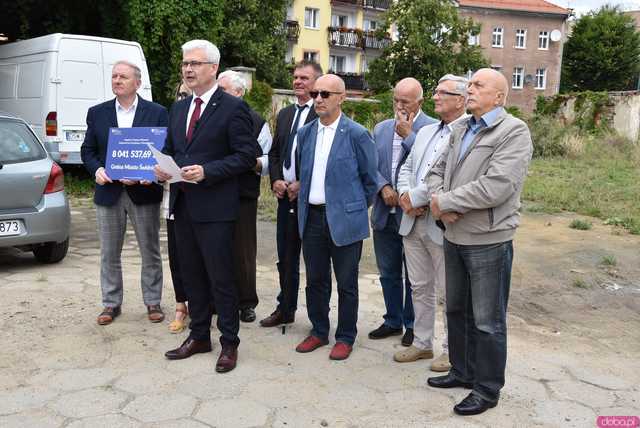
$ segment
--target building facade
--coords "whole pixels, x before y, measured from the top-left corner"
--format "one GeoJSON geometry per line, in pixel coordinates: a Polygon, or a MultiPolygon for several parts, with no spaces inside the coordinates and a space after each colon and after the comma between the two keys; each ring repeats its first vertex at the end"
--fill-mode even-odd
{"type": "Polygon", "coordinates": [[[526,112],[533,112],[536,99],[540,94],[545,96],[557,94],[559,89],[563,46],[567,36],[568,27],[567,20],[572,11],[554,5],[542,0],[458,0],[460,16],[472,18],[475,22],[481,24],[481,31],[479,35],[470,37],[470,44],[477,44],[482,48],[483,54],[490,62],[491,67],[503,73],[510,84],[508,106],[516,106],[526,112]]]}
{"type": "Polygon", "coordinates": [[[287,60],[294,63],[302,59],[314,60],[319,63],[325,71],[340,75],[345,81],[348,90],[353,94],[364,90],[366,86],[364,75],[371,61],[381,55],[381,50],[391,42],[391,38],[379,39],[374,36],[374,32],[382,23],[381,15],[389,8],[392,0],[294,0],[288,9],[286,26],[289,43],[287,55],[287,60]]]}

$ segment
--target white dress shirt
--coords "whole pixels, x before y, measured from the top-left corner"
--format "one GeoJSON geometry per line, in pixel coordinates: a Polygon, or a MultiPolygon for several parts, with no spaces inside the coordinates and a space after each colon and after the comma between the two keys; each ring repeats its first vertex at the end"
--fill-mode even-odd
{"type": "MultiPolygon", "coordinates": [[[[283,163],[283,177],[286,182],[292,182],[296,181],[295,167],[296,157],[294,156],[297,146],[297,138],[294,137],[294,140],[292,146],[292,151],[287,155],[291,156],[291,161],[290,168],[286,169],[284,166],[284,160],[283,163]]],[[[293,124],[295,123],[296,116],[300,114],[300,119],[297,127],[296,132],[303,126],[304,126],[307,118],[310,111],[313,107],[313,98],[306,102],[307,107],[300,113],[299,114],[297,109],[294,115],[291,127],[293,128],[293,124]]],[[[291,128],[290,133],[294,130],[291,128]]]]}
{"type": "Polygon", "coordinates": [[[316,205],[321,205],[326,203],[325,192],[325,182],[326,170],[329,156],[337,128],[342,115],[342,113],[334,122],[327,126],[322,125],[318,120],[318,126],[314,158],[314,162],[310,186],[309,199],[309,204],[316,205]]]}
{"type": "Polygon", "coordinates": [[[269,167],[268,154],[271,148],[272,144],[272,136],[270,131],[269,124],[265,122],[257,139],[260,146],[262,150],[263,155],[257,159],[261,160],[262,167],[261,171],[258,175],[264,176],[269,174],[269,167]]]}
{"type": "Polygon", "coordinates": [[[117,123],[119,128],[128,128],[132,127],[138,103],[138,97],[136,93],[135,99],[131,106],[127,109],[122,106],[116,97],[115,106],[117,119],[117,123]]]}
{"type": "Polygon", "coordinates": [[[203,102],[201,106],[200,116],[201,118],[208,104],[211,97],[218,87],[217,82],[212,88],[201,95],[197,97],[194,92],[192,99],[189,109],[186,122],[186,131],[185,136],[187,132],[188,134],[189,125],[191,117],[196,106],[195,99],[198,98],[202,99],[203,102]]]}
{"type": "Polygon", "coordinates": [[[438,132],[434,133],[427,146],[425,149],[424,157],[425,157],[417,172],[418,184],[424,183],[426,173],[437,160],[436,155],[440,150],[443,144],[447,144],[451,134],[451,123],[447,124],[441,121],[438,132]]]}

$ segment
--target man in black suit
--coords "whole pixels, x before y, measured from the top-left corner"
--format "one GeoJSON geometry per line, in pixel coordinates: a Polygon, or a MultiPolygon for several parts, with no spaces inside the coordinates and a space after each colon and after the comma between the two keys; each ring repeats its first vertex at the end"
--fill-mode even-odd
{"type": "MultiPolygon", "coordinates": [[[[192,96],[176,103],[171,107],[168,136],[163,152],[171,156],[181,168],[181,179],[197,182],[193,183],[180,182],[171,185],[170,211],[174,213],[180,264],[188,299],[191,319],[189,336],[180,347],[164,354],[169,359],[184,359],[196,353],[211,351],[210,328],[214,305],[218,315],[217,321],[222,349],[216,365],[216,372],[227,372],[235,368],[237,360],[239,322],[238,299],[234,276],[232,249],[234,224],[238,216],[239,202],[238,176],[253,168],[256,163],[252,121],[248,106],[241,100],[225,93],[217,84],[216,78],[220,57],[217,47],[206,40],[194,40],[183,44],[182,72],[185,83],[193,92],[192,96]]],[[[172,177],[156,166],[155,173],[159,180],[168,180],[172,177]]]]}
{"type": "Polygon", "coordinates": [[[298,167],[295,154],[296,150],[294,138],[298,129],[317,118],[309,92],[313,89],[316,79],[322,75],[322,67],[314,62],[303,60],[296,64],[293,75],[293,87],[297,102],[284,108],[278,113],[273,144],[269,153],[270,174],[272,189],[278,200],[277,223],[277,247],[278,259],[277,266],[279,274],[280,288],[277,308],[270,316],[260,321],[262,327],[271,327],[294,322],[299,286],[299,269],[301,245],[297,223],[298,167]]]}
{"type": "Polygon", "coordinates": [[[141,275],[142,294],[150,322],[160,322],[165,318],[160,305],[163,281],[159,241],[159,212],[162,195],[162,189],[158,184],[128,180],[112,180],[105,171],[105,163],[110,127],[165,127],[169,124],[167,110],[162,106],[145,100],[136,94],[141,85],[141,69],[134,64],[126,61],[117,61],[112,68],[112,90],[116,98],[90,108],[87,114],[87,129],[81,149],[81,157],[87,171],[94,177],[97,184],[94,197],[97,213],[98,230],[101,243],[101,267],[100,272],[103,306],[103,310],[96,321],[101,325],[108,325],[120,314],[123,297],[123,284],[121,264],[121,254],[128,216],[133,226],[142,258],[141,275]]]}

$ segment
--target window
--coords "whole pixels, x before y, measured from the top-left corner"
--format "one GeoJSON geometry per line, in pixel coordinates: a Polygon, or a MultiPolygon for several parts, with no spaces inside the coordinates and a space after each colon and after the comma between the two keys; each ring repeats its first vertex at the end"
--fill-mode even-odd
{"type": "Polygon", "coordinates": [[[513,71],[512,80],[512,88],[517,89],[522,89],[523,87],[524,68],[522,67],[515,67],[513,71]]]}
{"type": "Polygon", "coordinates": [[[330,55],[330,61],[329,68],[333,71],[339,73],[344,73],[346,69],[345,65],[346,65],[346,56],[330,55]]]}
{"type": "Polygon", "coordinates": [[[364,73],[368,71],[368,69],[369,61],[367,57],[363,55],[361,59],[361,72],[364,73]]]}
{"type": "Polygon", "coordinates": [[[517,29],[516,31],[515,48],[521,49],[525,49],[526,47],[526,30],[524,29],[517,29]]]}
{"type": "Polygon", "coordinates": [[[492,47],[497,47],[502,48],[503,46],[503,35],[504,31],[502,27],[497,27],[493,29],[492,38],[492,47]]]}
{"type": "Polygon", "coordinates": [[[468,40],[468,44],[471,46],[479,45],[480,43],[480,35],[478,34],[474,35],[469,35],[468,40]]]}
{"type": "Polygon", "coordinates": [[[546,69],[544,68],[540,68],[536,69],[536,82],[535,89],[545,89],[546,87],[546,69]]]}
{"type": "Polygon", "coordinates": [[[494,70],[501,72],[502,70],[502,66],[500,65],[491,65],[491,68],[494,70]]]}
{"type": "Polygon", "coordinates": [[[549,42],[549,35],[548,31],[540,31],[539,36],[539,40],[538,49],[543,50],[548,50],[549,42]]]}
{"type": "Polygon", "coordinates": [[[364,23],[364,30],[367,31],[373,31],[377,29],[378,28],[378,24],[376,21],[370,20],[365,20],[364,23]]]}
{"type": "Polygon", "coordinates": [[[303,59],[307,61],[318,62],[318,52],[314,51],[305,51],[303,54],[303,59]]]}
{"type": "Polygon", "coordinates": [[[319,28],[319,9],[309,8],[305,8],[305,22],[304,24],[306,28],[317,29],[319,28]]]}
{"type": "Polygon", "coordinates": [[[331,25],[334,27],[345,27],[345,28],[349,27],[349,20],[347,15],[332,15],[331,18],[331,25]]]}

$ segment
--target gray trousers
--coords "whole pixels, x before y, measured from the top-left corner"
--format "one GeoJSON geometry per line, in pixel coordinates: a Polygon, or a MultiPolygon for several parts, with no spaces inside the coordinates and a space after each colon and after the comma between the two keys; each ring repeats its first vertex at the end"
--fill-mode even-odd
{"type": "Polygon", "coordinates": [[[159,240],[160,218],[160,203],[137,205],[132,202],[127,192],[123,191],[117,203],[112,206],[102,206],[96,205],[98,232],[101,243],[101,260],[100,277],[102,293],[103,307],[110,307],[121,306],[123,299],[123,286],[121,254],[124,241],[128,216],[135,232],[142,260],[141,271],[141,287],[145,305],[158,305],[161,300],[163,281],[159,240]]]}
{"type": "MultiPolygon", "coordinates": [[[[403,242],[409,278],[411,283],[412,296],[415,315],[414,326],[414,340],[413,345],[422,350],[433,349],[433,344],[437,302],[437,295],[445,300],[445,271],[443,246],[432,241],[427,233],[427,224],[422,217],[415,221],[413,229],[408,235],[403,238],[403,242]]],[[[444,352],[448,352],[447,323],[445,305],[443,312],[444,328],[442,346],[444,352]]]]}

